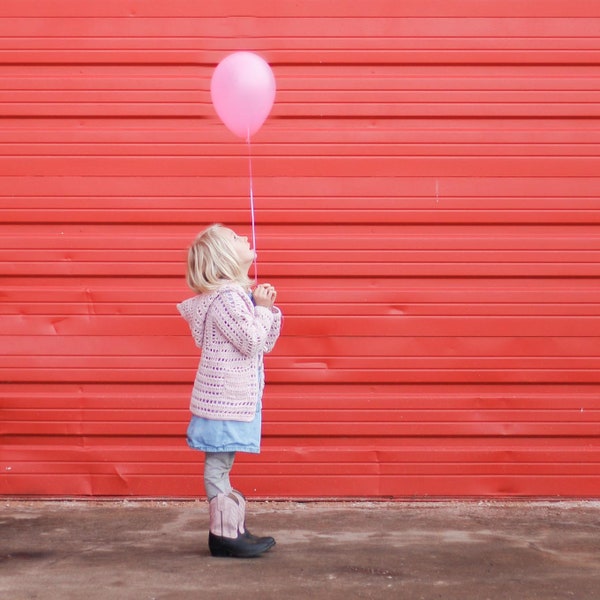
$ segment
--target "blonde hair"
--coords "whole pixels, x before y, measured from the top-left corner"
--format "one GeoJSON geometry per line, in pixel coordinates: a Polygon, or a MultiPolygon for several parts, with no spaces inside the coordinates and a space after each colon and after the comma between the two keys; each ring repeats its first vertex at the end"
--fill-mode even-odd
{"type": "Polygon", "coordinates": [[[238,284],[247,289],[251,287],[251,282],[241,265],[235,250],[229,238],[223,235],[223,224],[214,224],[198,234],[188,251],[186,279],[189,288],[198,293],[205,293],[214,291],[225,284],[233,282],[238,284]]]}

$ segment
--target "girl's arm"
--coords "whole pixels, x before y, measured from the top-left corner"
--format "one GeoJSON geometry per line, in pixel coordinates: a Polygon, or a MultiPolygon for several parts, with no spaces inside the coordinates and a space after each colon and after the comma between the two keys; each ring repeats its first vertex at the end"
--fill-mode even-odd
{"type": "Polygon", "coordinates": [[[282,319],[282,314],[278,307],[274,306],[270,309],[273,315],[273,322],[269,331],[267,337],[264,350],[265,353],[269,353],[273,348],[280,334],[282,319]]]}
{"type": "Polygon", "coordinates": [[[270,308],[256,306],[253,311],[248,305],[245,298],[239,293],[234,290],[225,290],[216,297],[211,308],[215,324],[227,340],[243,354],[250,357],[266,351],[275,319],[275,315],[270,308]]]}
{"type": "Polygon", "coordinates": [[[280,334],[281,322],[281,311],[274,305],[277,295],[276,289],[269,283],[263,283],[256,287],[253,294],[254,300],[257,307],[263,307],[269,310],[273,313],[274,317],[270,330],[268,334],[264,351],[266,353],[270,352],[273,348],[280,334]]]}

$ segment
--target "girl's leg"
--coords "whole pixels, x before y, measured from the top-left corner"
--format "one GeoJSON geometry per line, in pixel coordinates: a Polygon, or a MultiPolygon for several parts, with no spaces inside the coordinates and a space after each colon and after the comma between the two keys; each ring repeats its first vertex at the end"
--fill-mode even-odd
{"type": "Polygon", "coordinates": [[[274,538],[259,538],[248,533],[245,529],[245,500],[241,494],[233,491],[229,478],[229,474],[233,465],[235,452],[228,453],[206,453],[205,461],[204,478],[206,494],[209,500],[210,522],[209,545],[210,551],[213,556],[246,557],[258,556],[276,544],[274,538]]]}
{"type": "Polygon", "coordinates": [[[206,494],[209,501],[219,494],[229,495],[232,491],[229,474],[233,466],[235,456],[235,452],[227,452],[209,453],[207,452],[205,456],[204,475],[204,481],[206,494]]]}

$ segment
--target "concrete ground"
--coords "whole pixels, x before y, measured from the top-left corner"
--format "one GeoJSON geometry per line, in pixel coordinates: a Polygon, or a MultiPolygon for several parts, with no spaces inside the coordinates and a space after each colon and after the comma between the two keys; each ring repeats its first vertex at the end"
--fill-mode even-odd
{"type": "Polygon", "coordinates": [[[251,532],[276,536],[277,546],[258,559],[218,559],[209,556],[207,545],[207,503],[197,502],[126,501],[111,502],[31,501],[0,500],[0,600],[147,600],[228,599],[329,600],[363,598],[425,600],[600,600],[600,502],[535,502],[329,503],[249,502],[248,522],[251,532]]]}

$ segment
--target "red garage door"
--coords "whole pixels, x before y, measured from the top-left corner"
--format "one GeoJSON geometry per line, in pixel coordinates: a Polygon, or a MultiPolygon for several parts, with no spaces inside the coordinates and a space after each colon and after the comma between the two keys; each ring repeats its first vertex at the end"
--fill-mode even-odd
{"type": "Polygon", "coordinates": [[[283,338],[267,361],[263,454],[238,457],[235,483],[251,495],[265,497],[600,496],[600,303],[600,126],[600,5],[582,0],[294,1],[86,0],[3,0],[0,9],[0,257],[2,326],[0,330],[0,490],[1,494],[191,496],[202,494],[201,456],[185,447],[187,405],[198,356],[175,304],[188,295],[183,278],[186,247],[196,232],[215,220],[249,233],[247,148],[216,119],[207,90],[214,66],[231,51],[256,51],[271,63],[279,89],[272,115],[252,142],[260,276],[276,284],[285,318],[283,338]]]}

